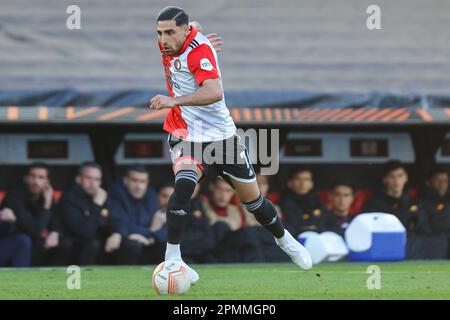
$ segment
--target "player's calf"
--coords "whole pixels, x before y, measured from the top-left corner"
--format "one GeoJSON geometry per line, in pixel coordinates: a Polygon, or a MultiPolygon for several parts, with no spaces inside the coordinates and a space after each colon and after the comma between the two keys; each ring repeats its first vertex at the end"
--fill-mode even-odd
{"type": "Polygon", "coordinates": [[[168,202],[167,217],[167,235],[168,243],[178,245],[180,242],[182,232],[187,222],[189,211],[190,213],[190,200],[198,180],[198,176],[195,170],[181,170],[176,173],[174,190],[168,202]]]}
{"type": "Polygon", "coordinates": [[[255,215],[256,220],[265,228],[272,233],[275,238],[279,238],[283,237],[284,233],[284,228],[282,223],[274,206],[271,201],[260,195],[256,200],[249,202],[243,202],[243,206],[247,209],[246,210],[255,215]]]}

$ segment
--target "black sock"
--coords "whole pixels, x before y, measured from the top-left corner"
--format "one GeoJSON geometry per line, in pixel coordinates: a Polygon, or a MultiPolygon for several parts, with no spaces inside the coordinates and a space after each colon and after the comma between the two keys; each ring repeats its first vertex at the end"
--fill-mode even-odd
{"type": "Polygon", "coordinates": [[[198,178],[197,173],[192,170],[181,170],[176,174],[174,190],[169,200],[167,211],[167,242],[173,244],[179,244],[180,242],[182,233],[188,220],[188,214],[190,214],[190,205],[191,197],[194,191],[198,178]]]}
{"type": "Polygon", "coordinates": [[[246,210],[255,215],[256,220],[266,229],[271,232],[274,237],[279,238],[283,236],[285,231],[284,227],[272,202],[265,198],[260,195],[255,201],[249,202],[243,202],[243,206],[247,209],[246,210]]]}

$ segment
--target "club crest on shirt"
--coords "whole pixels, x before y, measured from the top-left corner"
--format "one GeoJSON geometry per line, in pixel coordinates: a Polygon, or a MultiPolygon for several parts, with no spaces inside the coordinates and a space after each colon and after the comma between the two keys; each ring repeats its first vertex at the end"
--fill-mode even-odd
{"type": "Polygon", "coordinates": [[[193,211],[193,214],[194,218],[199,219],[202,217],[202,212],[200,210],[197,210],[193,211]]]}
{"type": "Polygon", "coordinates": [[[207,58],[203,58],[202,60],[201,58],[200,65],[201,69],[208,71],[211,71],[213,69],[213,65],[211,63],[207,58]]]}
{"type": "Polygon", "coordinates": [[[100,213],[102,217],[106,217],[104,218],[108,217],[109,213],[108,209],[104,208],[100,211],[102,212],[100,213]]]}
{"type": "Polygon", "coordinates": [[[176,70],[180,70],[181,68],[181,63],[179,59],[175,59],[174,62],[174,66],[176,70]]]}

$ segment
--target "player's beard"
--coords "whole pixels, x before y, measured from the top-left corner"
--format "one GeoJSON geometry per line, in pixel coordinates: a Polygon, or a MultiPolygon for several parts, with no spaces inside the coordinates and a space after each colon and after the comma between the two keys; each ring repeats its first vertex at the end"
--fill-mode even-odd
{"type": "Polygon", "coordinates": [[[182,45],[180,46],[177,47],[179,48],[167,47],[163,46],[162,48],[163,50],[163,54],[170,56],[174,56],[178,54],[179,50],[180,50],[182,45]]]}
{"type": "Polygon", "coordinates": [[[168,55],[169,56],[173,55],[173,51],[172,49],[163,47],[162,52],[164,55],[168,55]]]}

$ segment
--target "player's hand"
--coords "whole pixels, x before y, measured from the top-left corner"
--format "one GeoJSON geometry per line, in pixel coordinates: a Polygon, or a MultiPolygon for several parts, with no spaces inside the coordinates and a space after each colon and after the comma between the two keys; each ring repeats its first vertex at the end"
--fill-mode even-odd
{"type": "Polygon", "coordinates": [[[221,51],[221,50],[223,44],[222,37],[221,37],[216,33],[212,33],[205,36],[208,39],[215,50],[217,52],[221,51]]]}
{"type": "Polygon", "coordinates": [[[119,249],[121,243],[122,237],[119,233],[113,233],[107,240],[105,246],[105,251],[108,253],[110,253],[118,249],[119,249]]]}
{"type": "Polygon", "coordinates": [[[103,188],[99,188],[95,195],[94,196],[93,200],[95,204],[96,204],[99,206],[103,206],[107,198],[107,193],[103,188]]]}
{"type": "Polygon", "coordinates": [[[128,239],[139,242],[145,246],[147,246],[151,244],[149,240],[147,238],[140,234],[133,233],[128,236],[128,239]]]}
{"type": "Polygon", "coordinates": [[[44,248],[47,249],[47,250],[58,246],[59,242],[59,234],[56,232],[50,232],[45,241],[44,248]]]}
{"type": "Polygon", "coordinates": [[[157,110],[165,108],[170,108],[175,107],[175,99],[172,97],[170,97],[162,95],[157,95],[151,99],[150,102],[150,108],[153,109],[157,110]]]}
{"type": "Polygon", "coordinates": [[[0,221],[9,222],[7,223],[12,223],[16,221],[16,216],[15,216],[13,211],[9,208],[5,208],[1,210],[0,211],[0,221]]]}
{"type": "Polygon", "coordinates": [[[167,217],[166,219],[166,214],[164,211],[160,210],[158,210],[154,215],[152,219],[150,227],[150,231],[154,232],[159,230],[164,227],[165,222],[166,224],[167,217]]]}
{"type": "Polygon", "coordinates": [[[48,210],[51,208],[53,201],[53,189],[49,181],[43,188],[44,207],[44,208],[48,210]]]}

